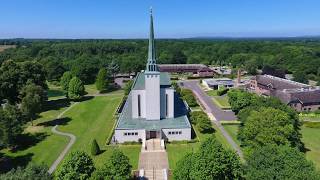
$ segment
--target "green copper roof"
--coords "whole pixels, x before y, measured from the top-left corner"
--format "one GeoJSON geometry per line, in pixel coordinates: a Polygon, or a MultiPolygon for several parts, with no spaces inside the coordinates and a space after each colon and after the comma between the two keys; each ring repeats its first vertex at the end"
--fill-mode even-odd
{"type": "Polygon", "coordinates": [[[169,74],[165,72],[148,72],[144,73],[145,72],[140,72],[137,76],[133,85],[132,89],[136,90],[140,90],[145,89],[145,74],[151,75],[155,74],[159,74],[160,73],[160,86],[169,86],[171,85],[170,78],[169,74]]]}
{"type": "Polygon", "coordinates": [[[158,120],[151,121],[143,118],[138,118],[132,119],[132,99],[131,94],[130,94],[123,109],[123,110],[120,115],[117,124],[116,129],[142,129],[151,130],[172,129],[176,129],[174,128],[180,129],[191,128],[191,126],[187,117],[187,111],[185,106],[182,100],[176,95],[175,96],[175,105],[174,103],[175,109],[174,118],[169,118],[158,120]]]}

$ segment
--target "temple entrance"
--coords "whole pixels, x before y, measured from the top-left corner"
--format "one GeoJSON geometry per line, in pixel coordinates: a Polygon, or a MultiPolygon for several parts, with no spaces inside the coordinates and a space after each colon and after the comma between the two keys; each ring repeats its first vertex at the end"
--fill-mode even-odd
{"type": "Polygon", "coordinates": [[[160,132],[158,131],[147,131],[147,139],[151,139],[160,138],[160,132]]]}

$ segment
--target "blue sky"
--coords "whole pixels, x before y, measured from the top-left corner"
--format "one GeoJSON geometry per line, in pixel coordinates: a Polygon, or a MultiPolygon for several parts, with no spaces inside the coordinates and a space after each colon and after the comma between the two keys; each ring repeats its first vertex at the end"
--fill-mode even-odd
{"type": "Polygon", "coordinates": [[[0,34],[0,38],[146,38],[148,34],[149,13],[148,11],[150,6],[154,8],[155,28],[156,38],[174,38],[204,36],[261,37],[315,35],[320,35],[320,0],[5,0],[1,2],[0,34]]]}

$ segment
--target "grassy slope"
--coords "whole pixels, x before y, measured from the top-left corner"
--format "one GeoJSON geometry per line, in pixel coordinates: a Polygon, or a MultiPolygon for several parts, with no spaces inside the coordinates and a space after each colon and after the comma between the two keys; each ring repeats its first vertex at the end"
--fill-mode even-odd
{"type": "MultiPolygon", "coordinates": [[[[43,140],[32,146],[23,150],[18,151],[14,153],[5,150],[1,151],[6,153],[5,154],[10,156],[13,157],[22,157],[28,154],[32,154],[32,156],[31,161],[38,164],[42,164],[43,163],[48,166],[52,164],[56,158],[63,149],[66,144],[67,144],[68,140],[66,137],[59,136],[52,134],[51,130],[52,126],[34,126],[36,127],[29,126],[26,130],[26,131],[36,133],[42,133],[46,134],[46,136],[43,140]]],[[[59,113],[66,109],[68,107],[62,107],[54,110],[50,110],[42,113],[40,114],[40,118],[34,121],[34,124],[38,124],[44,122],[50,121],[55,119],[59,113]]],[[[21,162],[23,164],[28,162],[21,162]]]]}
{"type": "Polygon", "coordinates": [[[320,129],[318,128],[310,128],[303,126],[301,129],[302,136],[302,140],[305,144],[306,148],[310,150],[306,152],[307,159],[311,160],[315,163],[316,167],[320,170],[320,133],[320,129]]]}
{"type": "MultiPolygon", "coordinates": [[[[91,142],[94,139],[96,139],[102,150],[106,150],[98,156],[94,157],[95,162],[98,167],[103,165],[110,154],[112,147],[110,146],[105,146],[106,140],[111,131],[115,121],[114,120],[113,115],[122,98],[122,95],[114,95],[112,96],[96,97],[90,100],[81,103],[76,106],[65,114],[65,117],[69,117],[72,118],[69,124],[64,126],[60,126],[58,129],[64,132],[69,132],[75,135],[77,138],[76,142],[70,150],[82,150],[90,154],[91,142]]],[[[141,147],[136,145],[134,146],[120,146],[120,149],[129,157],[134,168],[136,168],[138,164],[138,160],[140,148],[141,147]]]]}

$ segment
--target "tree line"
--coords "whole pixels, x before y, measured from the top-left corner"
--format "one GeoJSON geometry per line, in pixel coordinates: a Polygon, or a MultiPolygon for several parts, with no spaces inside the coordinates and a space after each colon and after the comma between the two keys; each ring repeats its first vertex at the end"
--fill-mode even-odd
{"type": "MultiPolygon", "coordinates": [[[[294,73],[296,77],[300,74],[307,76],[307,79],[319,80],[320,74],[320,40],[299,40],[295,41],[285,40],[222,40],[218,41],[208,40],[157,40],[156,44],[157,48],[158,63],[171,63],[175,64],[182,63],[202,63],[208,65],[232,65],[233,68],[242,68],[246,70],[251,74],[255,74],[257,69],[272,68],[285,73],[294,73]]],[[[109,66],[119,66],[116,72],[125,73],[129,73],[138,72],[145,67],[147,55],[147,41],[143,40],[55,40],[57,41],[48,40],[38,41],[34,40],[32,41],[22,41],[18,43],[14,41],[17,44],[17,48],[8,49],[0,54],[0,63],[10,59],[16,62],[29,61],[36,61],[43,65],[47,73],[48,81],[59,80],[65,71],[70,71],[85,83],[93,83],[100,68],[106,68],[109,66]]]]}

